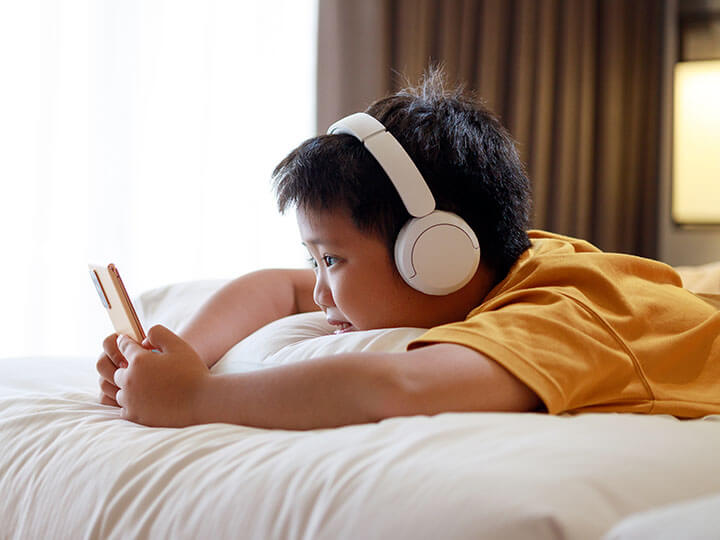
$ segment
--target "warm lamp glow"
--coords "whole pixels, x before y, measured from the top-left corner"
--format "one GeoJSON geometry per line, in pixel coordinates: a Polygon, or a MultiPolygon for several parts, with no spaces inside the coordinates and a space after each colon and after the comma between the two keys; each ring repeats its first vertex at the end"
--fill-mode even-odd
{"type": "Polygon", "coordinates": [[[672,200],[672,215],[675,222],[682,224],[701,224],[720,223],[720,60],[684,62],[678,63],[675,68],[674,93],[673,195],[672,200]]]}

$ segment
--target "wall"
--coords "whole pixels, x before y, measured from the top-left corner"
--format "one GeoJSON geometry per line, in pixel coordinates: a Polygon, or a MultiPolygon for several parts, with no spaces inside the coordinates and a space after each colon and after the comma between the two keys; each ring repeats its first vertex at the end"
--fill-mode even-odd
{"type": "MultiPolygon", "coordinates": [[[[695,265],[720,260],[720,227],[681,227],[674,224],[671,219],[671,209],[672,133],[673,73],[674,65],[680,54],[694,54],[689,51],[687,35],[681,44],[678,30],[679,16],[687,13],[688,8],[714,15],[720,15],[720,2],[711,0],[684,2],[679,6],[676,0],[668,0],[665,21],[665,40],[663,75],[664,79],[662,100],[663,110],[661,117],[661,155],[660,178],[658,258],[669,264],[676,265],[695,265]]],[[[701,50],[694,40],[692,50],[701,50]]],[[[720,149],[720,137],[717,145],[720,149]]],[[[706,47],[703,54],[707,53],[706,47]]]]}

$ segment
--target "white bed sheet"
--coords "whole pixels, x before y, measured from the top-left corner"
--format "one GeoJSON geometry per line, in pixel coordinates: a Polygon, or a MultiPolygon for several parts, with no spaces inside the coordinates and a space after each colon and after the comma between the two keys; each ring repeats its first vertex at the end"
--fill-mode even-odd
{"type": "MultiPolygon", "coordinates": [[[[117,408],[98,405],[93,358],[25,358],[0,361],[0,538],[328,538],[484,538],[585,539],[600,538],[624,518],[635,513],[720,493],[720,416],[684,422],[668,416],[606,414],[554,417],[542,414],[448,414],[389,419],[378,423],[304,432],[258,429],[219,423],[173,430],[143,427],[120,419],[117,408]]],[[[402,329],[331,336],[321,319],[312,314],[275,322],[232,349],[216,369],[230,371],[251,370],[345,348],[372,350],[400,347],[422,330],[402,329]]],[[[142,302],[146,325],[163,318],[163,300],[204,296],[216,288],[216,283],[190,295],[171,289],[142,302]]],[[[182,321],[168,316],[165,321],[173,328],[182,321]]]]}
{"type": "Polygon", "coordinates": [[[659,507],[648,511],[634,514],[622,521],[606,534],[605,540],[713,540],[720,537],[720,493],[683,502],[659,507]]]}

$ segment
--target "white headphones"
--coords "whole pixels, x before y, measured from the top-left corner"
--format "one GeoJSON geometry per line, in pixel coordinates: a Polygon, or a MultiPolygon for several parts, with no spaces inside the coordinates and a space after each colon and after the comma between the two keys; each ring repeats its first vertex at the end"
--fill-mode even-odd
{"type": "Polygon", "coordinates": [[[389,133],[381,122],[366,113],[355,113],[336,122],[328,128],[328,134],[349,134],[361,141],[374,157],[391,180],[412,218],[402,227],[396,240],[394,250],[396,267],[405,282],[418,291],[431,295],[447,295],[460,289],[468,283],[476,273],[480,258],[480,249],[476,235],[467,223],[456,214],[435,209],[435,200],[423,177],[410,157],[393,135],[389,133]]]}

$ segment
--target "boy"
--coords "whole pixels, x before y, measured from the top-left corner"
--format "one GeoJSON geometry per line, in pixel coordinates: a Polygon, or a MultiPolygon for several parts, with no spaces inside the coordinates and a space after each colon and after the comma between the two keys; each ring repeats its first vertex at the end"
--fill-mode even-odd
{"type": "Polygon", "coordinates": [[[666,413],[689,418],[720,412],[720,313],[709,302],[682,289],[678,274],[661,263],[626,255],[604,254],[586,242],[537,231],[528,232],[529,184],[511,139],[493,116],[459,91],[445,91],[441,73],[431,73],[418,88],[405,90],[373,103],[366,112],[390,132],[411,158],[430,189],[438,209],[458,214],[471,228],[479,243],[480,261],[457,291],[427,294],[412,287],[397,271],[394,242],[409,217],[408,206],[366,143],[347,133],[324,135],[305,141],[281,162],[273,173],[280,210],[296,206],[300,235],[311,256],[312,270],[264,270],[235,279],[212,297],[177,335],[161,326],[151,328],[143,347],[126,337],[108,336],[97,366],[101,377],[102,403],[121,406],[123,418],[153,426],[182,426],[199,423],[224,422],[271,428],[306,429],[377,421],[386,417],[456,411],[602,411],[666,413]],[[405,326],[430,328],[403,353],[364,353],[344,354],[247,373],[211,375],[208,369],[234,344],[268,322],[288,315],[321,309],[338,332],[405,326]]]}

